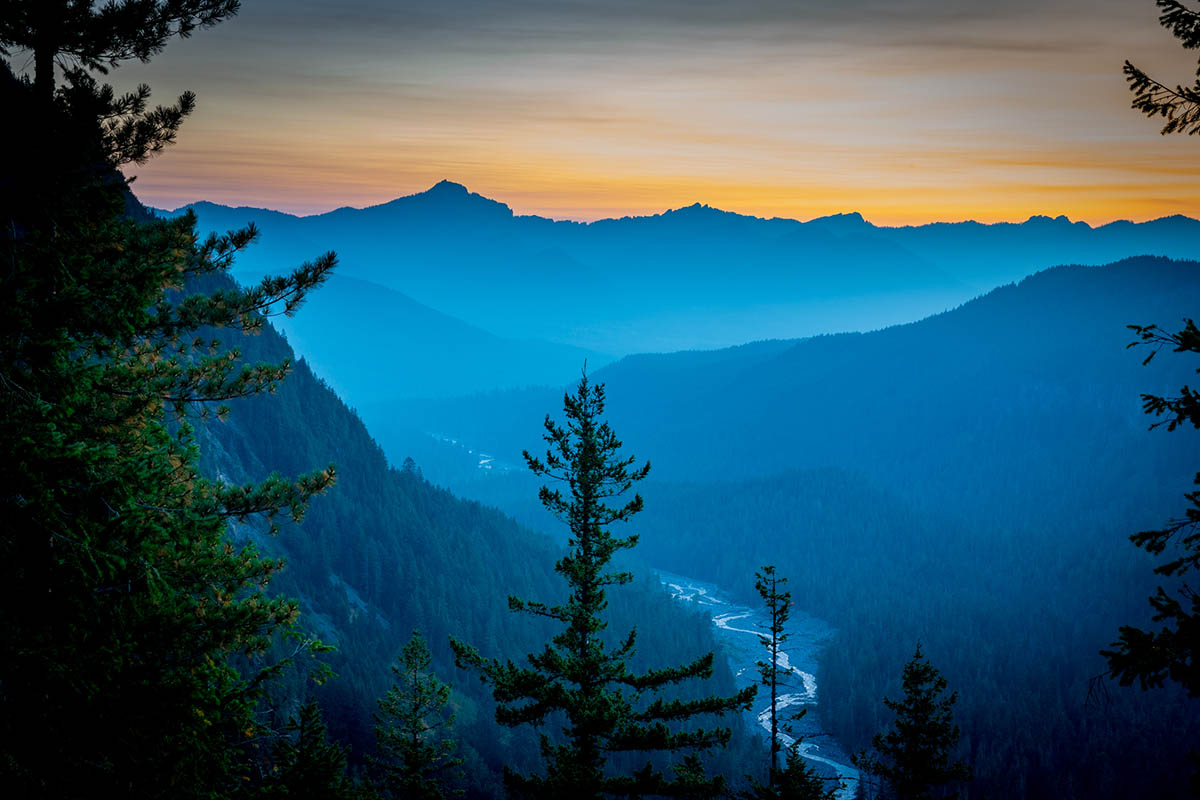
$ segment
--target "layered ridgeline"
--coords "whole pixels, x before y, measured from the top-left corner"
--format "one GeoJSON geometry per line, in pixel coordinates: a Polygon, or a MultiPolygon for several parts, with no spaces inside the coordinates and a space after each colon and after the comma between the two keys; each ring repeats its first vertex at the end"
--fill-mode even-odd
{"type": "MultiPolygon", "coordinates": [[[[963,754],[977,769],[972,797],[1180,797],[1187,793],[1183,751],[1200,737],[1200,708],[1169,691],[1149,692],[1090,682],[1106,668],[1098,652],[1115,639],[1119,624],[1147,624],[1153,562],[1128,542],[1128,535],[1177,516],[1196,468],[1197,431],[1148,431],[1139,393],[1174,393],[1194,375],[1168,352],[1143,367],[1144,348],[1125,349],[1134,336],[1125,325],[1158,323],[1171,330],[1200,307],[1200,264],[1142,257],[1100,267],[1055,267],[922,322],[869,333],[755,344],[728,350],[626,358],[594,375],[608,384],[614,426],[653,460],[658,486],[647,486],[642,554],[664,569],[718,582],[752,599],[749,577],[757,564],[777,563],[799,605],[841,629],[821,664],[821,715],[850,751],[866,746],[885,721],[882,696],[899,697],[899,674],[917,639],[960,695],[956,716],[964,731],[963,754]]],[[[492,466],[511,463],[537,424],[530,420],[557,392],[542,390],[493,394],[469,400],[403,406],[403,414],[492,456],[492,466]]],[[[487,499],[540,527],[525,477],[517,471],[477,470],[465,450],[449,450],[446,475],[461,493],[487,499]]]]}
{"type": "Polygon", "coordinates": [[[595,351],[588,362],[596,367],[610,355],[730,346],[756,340],[871,329],[914,320],[950,308],[998,285],[1060,263],[1104,263],[1139,254],[1200,258],[1200,222],[1178,216],[1140,224],[1119,222],[1099,227],[1039,216],[1020,224],[953,223],[901,228],[876,227],[855,213],[812,220],[760,219],[696,205],[651,216],[604,220],[588,224],[514,215],[509,207],[444,181],[426,192],[365,209],[346,208],[303,218],[257,209],[194,204],[202,230],[224,231],[253,221],[262,231],[261,243],[234,267],[241,276],[257,276],[331,247],[339,252],[341,281],[325,299],[314,297],[311,313],[284,324],[287,334],[335,385],[347,387],[356,406],[396,396],[449,396],[473,381],[472,390],[570,382],[585,353],[547,343],[595,351]],[[374,358],[386,344],[415,339],[426,343],[429,367],[417,381],[408,379],[417,373],[399,353],[380,370],[374,358]],[[476,326],[505,342],[476,343],[463,336],[464,323],[432,318],[429,309],[476,326]],[[502,375],[479,365],[502,359],[508,369],[502,375]]]}
{"type": "MultiPolygon", "coordinates": [[[[302,601],[302,626],[338,649],[326,657],[337,676],[318,687],[297,673],[276,690],[275,711],[283,720],[309,694],[319,699],[332,735],[353,746],[352,759],[359,764],[375,750],[372,729],[376,701],[392,683],[391,667],[414,628],[421,630],[434,656],[433,671],[455,686],[451,704],[458,716],[454,734],[467,758],[467,797],[503,797],[499,776],[504,765],[528,772],[540,764],[538,740],[533,730],[499,728],[488,689],[474,676],[455,669],[447,640],[451,635],[477,645],[485,655],[523,660],[524,654],[540,650],[551,632],[529,616],[509,612],[508,595],[543,601],[562,600],[566,583],[552,571],[560,549],[543,536],[524,529],[502,514],[432,486],[412,464],[393,470],[356,415],[301,360],[275,394],[235,402],[227,422],[210,422],[201,431],[205,468],[235,482],[257,480],[272,472],[294,474],[333,462],[338,467],[338,483],[329,493],[313,501],[305,521],[270,538],[251,525],[236,529],[237,537],[252,537],[269,553],[287,558],[287,567],[272,588],[302,601]]],[[[636,585],[612,593],[613,635],[636,625],[640,633],[636,667],[670,666],[715,648],[707,620],[692,616],[670,601],[644,568],[636,585]]],[[[710,768],[737,780],[744,774],[746,760],[759,757],[759,744],[739,730],[730,749],[715,756],[710,768]]],[[[278,361],[293,354],[281,337],[270,328],[261,336],[237,341],[247,362],[278,361]]],[[[707,692],[730,694],[734,683],[727,669],[720,664],[707,692]]]]}

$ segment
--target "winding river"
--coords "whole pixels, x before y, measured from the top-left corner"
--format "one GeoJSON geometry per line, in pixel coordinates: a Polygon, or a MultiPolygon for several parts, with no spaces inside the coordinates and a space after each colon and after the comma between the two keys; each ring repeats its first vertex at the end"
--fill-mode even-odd
{"type": "MultiPolygon", "coordinates": [[[[801,738],[800,753],[825,777],[836,777],[843,784],[837,793],[838,800],[853,800],[857,791],[860,774],[830,735],[821,730],[818,712],[817,654],[835,631],[822,620],[793,610],[787,626],[789,638],[776,662],[785,677],[777,702],[777,713],[783,718],[785,709],[807,706],[809,711],[794,726],[801,738]]],[[[755,664],[767,654],[762,642],[767,624],[765,611],[737,605],[715,585],[658,570],[659,579],[674,598],[703,608],[711,617],[739,687],[756,683],[759,677],[755,664]]],[[[759,710],[751,711],[748,723],[770,731],[770,703],[767,697],[759,710]]],[[[780,737],[785,748],[793,745],[794,738],[781,732],[780,737]]]]}

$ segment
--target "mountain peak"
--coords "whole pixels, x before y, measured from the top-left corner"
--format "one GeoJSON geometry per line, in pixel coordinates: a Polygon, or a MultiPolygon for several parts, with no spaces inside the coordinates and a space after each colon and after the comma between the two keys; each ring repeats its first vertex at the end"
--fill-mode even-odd
{"type": "Polygon", "coordinates": [[[461,196],[466,196],[470,194],[467,188],[461,184],[447,179],[443,179],[421,194],[428,195],[461,196]]]}
{"type": "Polygon", "coordinates": [[[853,212],[839,213],[815,218],[809,221],[813,222],[865,223],[865,219],[860,212],[855,211],[853,212]]]}
{"type": "Polygon", "coordinates": [[[440,216],[448,214],[468,216],[477,222],[487,219],[495,222],[513,218],[512,209],[505,204],[472,192],[462,184],[444,179],[424,191],[401,197],[380,205],[366,208],[361,211],[391,214],[397,213],[440,216]]]}

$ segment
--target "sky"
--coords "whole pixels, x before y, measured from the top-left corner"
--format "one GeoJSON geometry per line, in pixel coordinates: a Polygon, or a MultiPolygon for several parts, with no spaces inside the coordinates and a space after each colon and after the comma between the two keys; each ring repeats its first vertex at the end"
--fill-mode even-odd
{"type": "Polygon", "coordinates": [[[840,0],[465,0],[433,3],[402,0],[244,0],[239,16],[172,44],[149,64],[124,65],[109,77],[119,88],[147,82],[162,103],[188,88],[198,93],[199,106],[171,150],[137,171],[135,190],[145,203],[168,209],[200,199],[307,214],[386,202],[449,178],[522,213],[581,220],[654,213],[697,202],[747,214],[804,218],[856,210],[879,225],[947,220],[1021,220],[1033,214],[1065,215],[1097,224],[1117,219],[1143,220],[1176,213],[1200,216],[1200,142],[1189,136],[1160,137],[1158,124],[1131,110],[1120,66],[1127,58],[1168,83],[1191,82],[1197,63],[1158,22],[1153,0],[840,0]]]}

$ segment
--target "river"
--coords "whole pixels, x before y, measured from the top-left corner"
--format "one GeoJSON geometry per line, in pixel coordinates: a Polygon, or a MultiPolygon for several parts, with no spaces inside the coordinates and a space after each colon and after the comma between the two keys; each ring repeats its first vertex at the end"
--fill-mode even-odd
{"type": "MultiPolygon", "coordinates": [[[[825,777],[836,777],[843,783],[837,794],[838,800],[854,800],[859,782],[859,773],[833,738],[821,729],[818,708],[817,655],[836,631],[824,621],[793,609],[787,625],[788,639],[777,661],[781,671],[780,693],[777,699],[777,712],[781,718],[786,716],[785,709],[807,706],[807,714],[793,726],[801,738],[800,753],[825,777]]],[[[658,570],[658,577],[674,598],[702,608],[709,614],[739,687],[757,683],[760,678],[755,664],[767,654],[762,642],[767,624],[766,610],[735,604],[724,591],[712,584],[658,570]]],[[[770,731],[770,700],[761,687],[756,708],[747,714],[747,724],[770,731]]],[[[791,746],[795,739],[781,732],[780,738],[785,748],[791,746]]]]}

